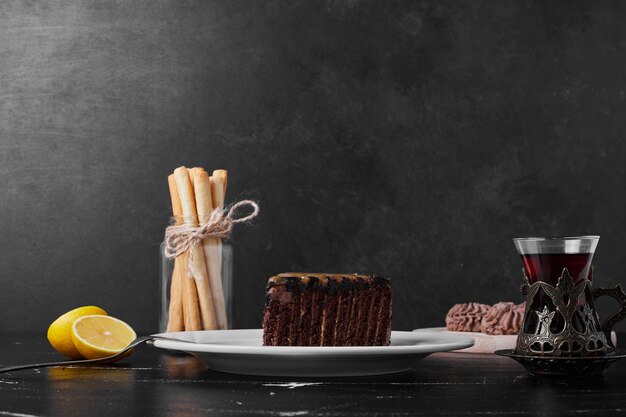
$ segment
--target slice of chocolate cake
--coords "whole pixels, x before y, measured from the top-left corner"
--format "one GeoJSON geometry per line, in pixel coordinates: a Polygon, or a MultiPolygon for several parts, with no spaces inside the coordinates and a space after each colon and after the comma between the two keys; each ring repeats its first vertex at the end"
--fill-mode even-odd
{"type": "Polygon", "coordinates": [[[389,279],[383,277],[353,274],[290,273],[282,273],[269,279],[263,319],[263,345],[268,346],[384,346],[390,343],[392,312],[392,291],[389,279]]]}

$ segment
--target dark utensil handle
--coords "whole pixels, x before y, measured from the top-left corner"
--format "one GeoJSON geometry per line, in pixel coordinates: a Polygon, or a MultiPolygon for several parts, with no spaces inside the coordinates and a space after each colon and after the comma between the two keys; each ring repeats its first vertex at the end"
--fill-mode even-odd
{"type": "Polygon", "coordinates": [[[118,353],[104,358],[63,361],[50,362],[46,363],[30,364],[2,367],[0,369],[0,373],[10,372],[28,369],[32,369],[57,366],[71,366],[91,364],[100,364],[110,362],[124,356],[132,349],[144,343],[152,343],[158,339],[172,340],[175,341],[192,343],[188,341],[159,335],[152,335],[148,336],[139,337],[132,341],[128,346],[118,353]]]}
{"type": "Polygon", "coordinates": [[[614,325],[626,317],[626,293],[622,290],[621,284],[617,284],[615,288],[597,288],[593,290],[593,296],[594,300],[602,296],[608,296],[613,298],[618,301],[620,305],[619,310],[607,318],[602,325],[602,329],[606,336],[608,342],[614,349],[615,347],[611,339],[611,332],[614,325]]]}

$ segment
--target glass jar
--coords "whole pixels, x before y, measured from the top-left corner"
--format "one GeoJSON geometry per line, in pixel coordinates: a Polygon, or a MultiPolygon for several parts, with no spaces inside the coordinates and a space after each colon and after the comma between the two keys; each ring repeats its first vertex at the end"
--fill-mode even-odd
{"type": "Polygon", "coordinates": [[[222,243],[220,239],[214,239],[211,243],[198,244],[197,253],[201,253],[202,260],[195,259],[195,269],[202,272],[195,274],[201,277],[207,276],[209,285],[199,283],[189,272],[189,250],[174,260],[168,259],[165,255],[165,241],[160,246],[160,305],[159,332],[191,330],[233,329],[233,283],[232,274],[233,250],[230,244],[222,243]],[[176,311],[173,323],[170,323],[170,307],[172,290],[176,294],[176,289],[172,286],[175,273],[182,279],[189,280],[185,283],[194,283],[195,294],[190,295],[189,288],[180,288],[185,306],[193,302],[191,310],[197,309],[195,313],[195,320],[185,317],[186,310],[183,305],[183,328],[174,323],[180,323],[180,314],[176,311]],[[216,309],[202,308],[208,304],[220,307],[219,296],[211,293],[210,283],[216,279],[207,275],[211,274],[220,276],[223,298],[223,308],[221,318],[225,313],[225,318],[219,319],[220,313],[216,313],[216,309]],[[216,319],[216,325],[206,325],[205,317],[209,317],[209,323],[211,315],[216,319]],[[209,293],[203,295],[199,293],[205,287],[209,293]],[[205,311],[211,311],[207,316],[205,311]],[[197,322],[201,322],[200,329],[197,322]],[[207,302],[210,297],[211,302],[207,302]]]}

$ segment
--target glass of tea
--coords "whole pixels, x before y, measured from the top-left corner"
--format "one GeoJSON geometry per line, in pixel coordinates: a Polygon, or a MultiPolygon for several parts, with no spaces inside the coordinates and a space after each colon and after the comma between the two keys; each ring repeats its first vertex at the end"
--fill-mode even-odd
{"type": "Polygon", "coordinates": [[[579,236],[577,237],[537,237],[517,238],[512,240],[522,260],[524,279],[522,290],[527,297],[524,322],[517,341],[516,352],[529,355],[568,356],[592,356],[603,355],[612,350],[610,335],[612,325],[623,318],[626,314],[623,301],[626,297],[619,286],[610,290],[592,288],[593,272],[591,264],[600,236],[579,236]],[[617,299],[623,308],[601,324],[594,305],[594,297],[607,295],[617,299]]]}
{"type": "Polygon", "coordinates": [[[537,281],[542,281],[555,286],[563,271],[566,267],[575,284],[585,279],[591,279],[591,267],[592,259],[600,237],[596,236],[581,236],[579,237],[530,237],[513,239],[516,248],[521,257],[525,272],[531,284],[537,281]]]}
{"type": "MultiPolygon", "coordinates": [[[[593,256],[599,240],[599,236],[581,236],[579,237],[530,237],[513,239],[516,248],[521,257],[525,275],[531,285],[539,281],[556,287],[564,269],[566,269],[575,286],[586,279],[592,281],[591,265],[593,256]]],[[[540,317],[534,311],[541,313],[546,307],[548,312],[552,312],[556,310],[553,300],[545,291],[537,291],[527,308],[527,312],[524,324],[524,332],[529,333],[537,327],[540,317]]],[[[564,326],[564,317],[560,314],[555,314],[550,323],[550,332],[556,335],[564,326]]],[[[593,298],[589,288],[585,288],[584,293],[579,296],[576,302],[581,305],[587,304],[593,309],[593,298]]],[[[584,331],[579,313],[572,316],[574,328],[584,331]]],[[[599,327],[597,315],[594,315],[595,324],[599,327]]]]}

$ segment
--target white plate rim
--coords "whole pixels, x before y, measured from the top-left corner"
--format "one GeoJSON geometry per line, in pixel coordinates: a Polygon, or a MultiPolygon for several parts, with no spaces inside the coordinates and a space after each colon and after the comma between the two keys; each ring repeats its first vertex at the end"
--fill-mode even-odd
{"type": "MultiPolygon", "coordinates": [[[[392,344],[394,339],[403,339],[415,344],[404,345],[376,346],[325,347],[313,346],[256,346],[238,344],[212,343],[201,343],[179,340],[156,339],[153,345],[159,348],[175,351],[228,354],[232,355],[241,354],[249,354],[269,356],[325,356],[390,355],[426,354],[464,349],[474,345],[474,339],[468,336],[424,331],[419,332],[405,331],[391,331],[392,344]]],[[[211,332],[212,336],[218,338],[222,336],[228,337],[233,335],[242,336],[262,336],[262,329],[236,329],[234,330],[216,330],[189,332],[160,333],[155,335],[173,338],[182,337],[196,333],[211,332]]]]}

